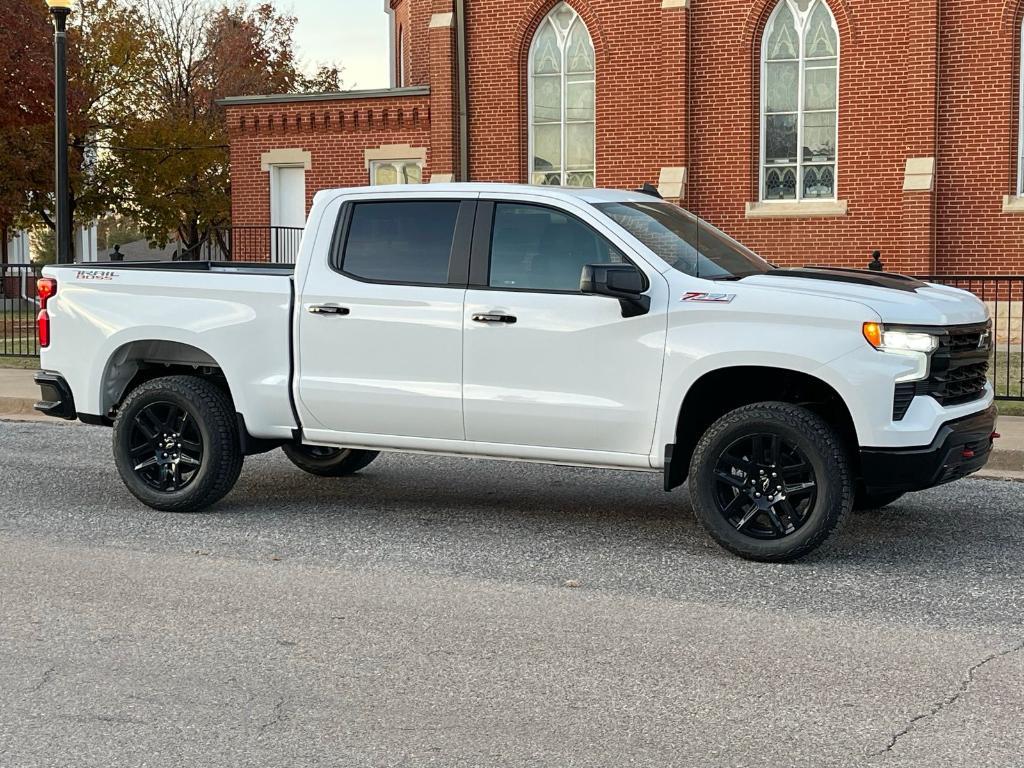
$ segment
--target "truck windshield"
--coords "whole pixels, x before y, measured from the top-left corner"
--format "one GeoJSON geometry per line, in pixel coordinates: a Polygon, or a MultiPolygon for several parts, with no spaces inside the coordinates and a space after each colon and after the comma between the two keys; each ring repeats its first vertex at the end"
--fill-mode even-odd
{"type": "Polygon", "coordinates": [[[771,271],[773,267],[754,253],[712,226],[676,205],[654,201],[648,202],[624,202],[595,204],[597,208],[630,233],[672,267],[688,275],[713,280],[734,280],[771,271]]]}

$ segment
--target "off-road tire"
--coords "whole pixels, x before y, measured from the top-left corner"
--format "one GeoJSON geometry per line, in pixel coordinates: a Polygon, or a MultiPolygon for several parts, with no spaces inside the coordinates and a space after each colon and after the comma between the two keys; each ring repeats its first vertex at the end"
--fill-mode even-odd
{"type": "Polygon", "coordinates": [[[700,439],[693,455],[688,479],[692,506],[697,519],[708,533],[725,549],[745,559],[764,562],[791,562],[805,556],[823,544],[845,521],[853,506],[854,485],[847,448],[837,431],[818,415],[804,407],[782,402],[763,402],[742,407],[728,413],[715,422],[700,439]],[[781,538],[766,540],[753,538],[737,530],[721,512],[715,493],[715,469],[721,457],[736,441],[753,434],[776,435],[798,447],[813,470],[817,487],[815,499],[800,529],[781,538]]]}
{"type": "Polygon", "coordinates": [[[319,449],[312,446],[296,445],[284,445],[283,451],[289,460],[298,468],[310,474],[322,477],[342,477],[356,473],[370,464],[379,456],[379,452],[355,449],[333,449],[328,455],[316,455],[329,449],[319,449]]]}
{"type": "Polygon", "coordinates": [[[160,511],[185,513],[201,511],[223,498],[234,486],[239,476],[244,460],[240,445],[237,420],[232,402],[226,391],[212,381],[193,376],[177,375],[154,379],[141,384],[128,395],[118,412],[113,425],[113,452],[116,465],[123,482],[130,492],[144,504],[160,511]],[[177,490],[161,491],[150,486],[135,471],[130,454],[130,436],[135,418],[145,407],[158,403],[170,403],[185,411],[195,422],[202,440],[202,457],[198,471],[188,485],[177,490]]]}

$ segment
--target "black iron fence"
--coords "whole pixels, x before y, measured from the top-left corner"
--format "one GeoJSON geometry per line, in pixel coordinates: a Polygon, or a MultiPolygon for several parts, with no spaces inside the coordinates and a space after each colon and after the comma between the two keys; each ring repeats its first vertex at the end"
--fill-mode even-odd
{"type": "Polygon", "coordinates": [[[41,272],[41,267],[34,265],[0,265],[0,356],[32,357],[39,353],[36,319],[38,307],[36,299],[36,281],[41,272]]]}
{"type": "MultiPolygon", "coordinates": [[[[999,400],[1024,401],[1024,276],[931,276],[929,281],[967,290],[973,293],[988,305],[992,318],[992,355],[989,375],[999,400]]],[[[42,268],[35,265],[0,265],[0,356],[33,356],[38,355],[36,281],[42,268]]],[[[302,230],[297,228],[269,227],[232,227],[211,238],[187,257],[199,260],[270,261],[293,264],[297,254],[302,230]]]]}
{"type": "Polygon", "coordinates": [[[220,261],[271,262],[289,264],[295,263],[303,231],[303,228],[268,226],[236,226],[214,230],[198,245],[183,252],[179,257],[183,260],[220,261]]]}
{"type": "Polygon", "coordinates": [[[989,374],[999,400],[1024,401],[1024,276],[940,276],[925,278],[930,282],[941,284],[970,291],[987,304],[992,317],[992,351],[989,374]]]}

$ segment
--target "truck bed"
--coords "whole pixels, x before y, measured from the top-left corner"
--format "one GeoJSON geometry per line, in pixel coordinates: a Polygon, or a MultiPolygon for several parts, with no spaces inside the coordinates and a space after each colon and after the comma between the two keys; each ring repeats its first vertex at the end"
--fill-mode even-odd
{"type": "Polygon", "coordinates": [[[149,262],[145,261],[127,262],[108,261],[61,265],[49,265],[54,268],[63,269],[92,270],[119,270],[123,269],[151,271],[196,272],[246,274],[269,274],[291,276],[295,269],[294,264],[287,264],[264,262],[246,262],[208,261],[169,261],[149,262]]]}
{"type": "Polygon", "coordinates": [[[190,370],[193,366],[219,368],[230,385],[237,411],[256,434],[289,437],[296,424],[290,400],[291,332],[294,266],[285,264],[188,261],[180,262],[108,262],[47,266],[42,274],[57,281],[56,293],[49,303],[53,341],[43,355],[43,366],[65,372],[79,413],[106,418],[128,380],[135,375],[138,359],[169,365],[169,370],[190,370]]]}

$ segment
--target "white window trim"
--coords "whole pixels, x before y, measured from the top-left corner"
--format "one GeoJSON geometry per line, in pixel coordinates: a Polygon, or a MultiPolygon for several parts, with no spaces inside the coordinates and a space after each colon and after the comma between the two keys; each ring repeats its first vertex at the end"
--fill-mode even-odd
{"type": "MultiPolygon", "coordinates": [[[[840,104],[839,98],[842,62],[842,42],[836,19],[826,0],[822,0],[831,17],[837,40],[836,61],[836,118],[835,141],[836,152],[833,175],[834,195],[830,198],[804,198],[802,171],[804,166],[803,151],[800,140],[804,133],[804,118],[805,34],[799,35],[798,99],[797,112],[798,120],[797,161],[797,198],[789,200],[765,200],[766,134],[766,85],[768,32],[783,6],[788,4],[787,0],[781,0],[770,15],[761,37],[760,58],[760,71],[759,118],[760,126],[759,175],[757,199],[758,203],[748,207],[747,215],[752,218],[750,207],[759,208],[763,205],[804,206],[819,208],[818,203],[842,203],[843,213],[823,214],[811,212],[807,215],[845,215],[846,202],[838,199],[840,174],[839,153],[840,104]]],[[[760,213],[764,217],[769,217],[770,213],[760,213]]],[[[788,213],[779,215],[794,215],[788,213]]]]}
{"type": "MultiPolygon", "coordinates": [[[[560,34],[551,17],[563,3],[558,3],[546,15],[534,33],[527,59],[528,101],[528,183],[532,185],[534,173],[540,173],[532,167],[535,159],[534,150],[535,128],[534,119],[534,81],[533,64],[537,41],[544,24],[550,24],[555,28],[556,34],[560,34]]],[[[565,187],[566,178],[570,172],[567,168],[566,145],[567,127],[569,123],[566,116],[567,78],[567,48],[562,46],[561,81],[561,119],[560,124],[561,186],[565,187]]],[[[596,105],[597,101],[596,74],[596,49],[589,28],[576,10],[569,6],[575,15],[565,39],[567,45],[569,36],[577,23],[583,26],[591,40],[595,55],[594,88],[595,97],[594,132],[594,188],[598,186],[597,152],[596,139],[596,105]]],[[[581,123],[585,121],[575,121],[581,123]]]]}
{"type": "MultiPolygon", "coordinates": [[[[420,180],[418,184],[423,184],[423,175],[424,161],[420,158],[416,157],[396,158],[372,158],[367,161],[368,176],[370,185],[374,185],[374,171],[376,167],[383,164],[400,165],[413,164],[417,165],[420,170],[420,180]]],[[[395,184],[401,184],[406,183],[410,184],[413,182],[405,182],[399,181],[395,184]]]]}

